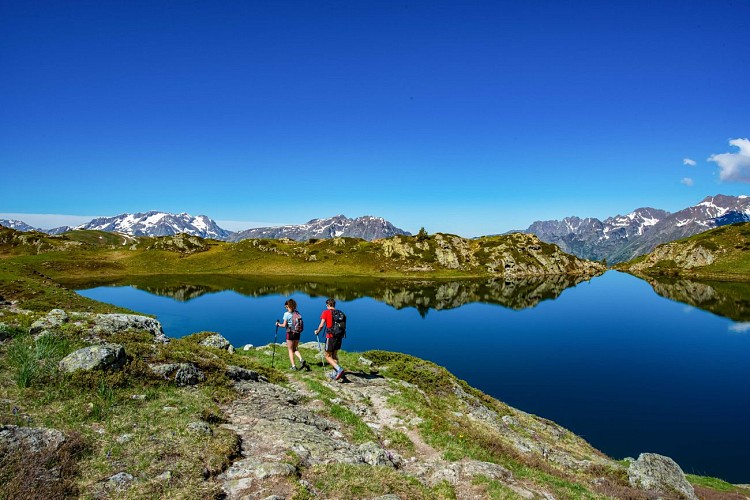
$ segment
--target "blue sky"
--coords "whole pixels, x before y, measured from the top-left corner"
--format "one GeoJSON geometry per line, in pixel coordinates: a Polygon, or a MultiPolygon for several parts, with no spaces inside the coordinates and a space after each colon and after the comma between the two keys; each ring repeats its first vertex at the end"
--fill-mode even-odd
{"type": "Polygon", "coordinates": [[[13,214],[45,228],[64,220],[30,214],[56,214],[86,217],[152,210],[208,215],[233,230],[265,223],[300,223],[316,217],[377,215],[415,233],[419,228],[473,236],[527,227],[532,221],[576,215],[603,218],[649,206],[675,211],[715,194],[746,195],[750,169],[750,109],[750,52],[747,41],[750,1],[551,1],[304,1],[118,2],[98,1],[0,2],[0,218],[13,214]]]}

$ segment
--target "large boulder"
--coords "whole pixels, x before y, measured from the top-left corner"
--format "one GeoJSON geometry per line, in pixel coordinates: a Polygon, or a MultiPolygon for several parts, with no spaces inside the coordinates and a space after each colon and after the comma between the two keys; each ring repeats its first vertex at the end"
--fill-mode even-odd
{"type": "Polygon", "coordinates": [[[164,333],[161,323],[157,320],[147,316],[128,314],[96,314],[93,318],[94,325],[92,330],[95,335],[107,336],[129,330],[138,330],[150,332],[154,337],[154,342],[163,343],[168,343],[169,339],[164,333]]]}
{"type": "Polygon", "coordinates": [[[68,355],[60,361],[58,367],[61,372],[68,373],[83,370],[83,371],[98,370],[115,370],[120,368],[126,363],[126,355],[123,346],[116,344],[105,344],[86,347],[78,350],[68,355]]]}
{"type": "Polygon", "coordinates": [[[629,482],[631,486],[647,490],[654,490],[667,493],[674,492],[689,500],[699,500],[694,490],[677,463],[669,457],[651,453],[642,453],[637,460],[631,462],[628,471],[629,482]]]}

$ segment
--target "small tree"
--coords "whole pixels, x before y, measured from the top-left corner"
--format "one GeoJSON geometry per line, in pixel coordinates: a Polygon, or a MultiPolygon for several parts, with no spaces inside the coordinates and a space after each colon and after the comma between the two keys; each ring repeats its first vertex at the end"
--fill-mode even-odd
{"type": "Polygon", "coordinates": [[[425,227],[421,227],[417,235],[417,240],[420,241],[424,241],[428,239],[429,238],[428,234],[424,228],[425,227]]]}

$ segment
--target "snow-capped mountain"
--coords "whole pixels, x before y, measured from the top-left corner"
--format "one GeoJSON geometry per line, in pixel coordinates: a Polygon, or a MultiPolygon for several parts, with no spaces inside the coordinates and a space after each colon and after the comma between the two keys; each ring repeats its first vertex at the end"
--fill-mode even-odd
{"type": "Polygon", "coordinates": [[[75,227],[80,229],[96,230],[121,233],[136,236],[168,236],[183,233],[208,238],[224,240],[232,233],[221,228],[211,219],[205,215],[193,216],[187,213],[175,214],[154,211],[150,211],[145,213],[123,214],[113,217],[105,217],[97,218],[85,224],[75,227]]]}
{"type": "Polygon", "coordinates": [[[568,217],[560,221],[538,221],[533,223],[523,232],[535,234],[543,241],[556,244],[564,250],[577,256],[593,260],[606,259],[608,263],[623,262],[651,251],[660,244],[694,235],[719,226],[737,222],[750,221],[750,197],[717,195],[707,197],[696,205],[674,213],[652,208],[640,208],[629,214],[610,217],[603,221],[593,218],[581,219],[577,217],[568,217]]]}
{"type": "Polygon", "coordinates": [[[350,219],[343,215],[338,215],[330,218],[311,220],[305,224],[273,227],[255,228],[234,233],[229,237],[229,241],[238,241],[250,238],[267,238],[271,239],[288,238],[299,241],[304,241],[313,238],[353,237],[360,238],[370,241],[375,239],[384,238],[396,235],[409,235],[411,234],[397,227],[380,217],[366,216],[350,219]]]}
{"type": "Polygon", "coordinates": [[[35,231],[41,231],[39,228],[35,228],[20,220],[16,220],[0,219],[0,226],[8,227],[9,228],[24,232],[35,231]]]}

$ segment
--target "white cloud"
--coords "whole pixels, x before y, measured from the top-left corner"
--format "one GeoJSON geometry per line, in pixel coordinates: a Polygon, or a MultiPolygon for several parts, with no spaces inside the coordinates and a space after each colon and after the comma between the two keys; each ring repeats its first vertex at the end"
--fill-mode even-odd
{"type": "Polygon", "coordinates": [[[720,174],[720,180],[728,182],[739,182],[750,183],[750,141],[746,138],[730,139],[729,144],[738,148],[740,150],[735,153],[724,153],[711,155],[707,161],[715,162],[719,166],[720,174]]]}
{"type": "Polygon", "coordinates": [[[730,332],[743,334],[750,332],[750,322],[740,322],[731,324],[728,328],[730,332]]]}
{"type": "Polygon", "coordinates": [[[692,178],[686,177],[679,182],[687,186],[692,186],[694,185],[694,181],[692,178]]]}
{"type": "Polygon", "coordinates": [[[689,158],[684,158],[683,161],[683,165],[694,166],[698,165],[696,164],[698,163],[694,160],[689,158]]]}

